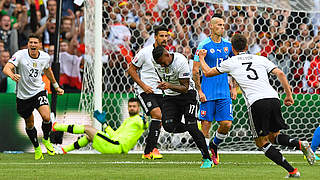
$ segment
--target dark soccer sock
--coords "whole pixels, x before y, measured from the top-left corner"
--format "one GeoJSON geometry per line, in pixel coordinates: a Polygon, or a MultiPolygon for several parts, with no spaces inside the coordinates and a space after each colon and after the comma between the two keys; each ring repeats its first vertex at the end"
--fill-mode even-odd
{"type": "Polygon", "coordinates": [[[47,140],[48,140],[51,130],[52,126],[52,124],[51,120],[48,122],[43,121],[42,124],[42,128],[44,136],[44,139],[47,140]]]}
{"type": "Polygon", "coordinates": [[[157,119],[151,119],[150,128],[149,126],[149,131],[148,135],[146,139],[146,146],[144,152],[144,154],[148,154],[153,151],[154,147],[155,148],[158,141],[159,136],[160,132],[161,125],[161,121],[157,119]]]}
{"type": "Polygon", "coordinates": [[[34,147],[38,147],[39,145],[37,137],[37,131],[35,127],[30,128],[32,129],[27,129],[26,127],[26,132],[34,147]]]}
{"type": "Polygon", "coordinates": [[[203,134],[198,128],[197,124],[188,124],[187,127],[187,129],[189,133],[192,137],[196,144],[199,149],[200,150],[203,157],[203,159],[209,159],[211,160],[207,146],[204,135],[203,134]]]}
{"type": "Polygon", "coordinates": [[[213,142],[217,147],[222,141],[223,143],[223,140],[228,136],[226,134],[222,134],[218,132],[217,133],[216,131],[215,136],[213,140],[213,142]]]}
{"type": "Polygon", "coordinates": [[[266,157],[267,157],[278,165],[279,165],[285,169],[289,172],[295,171],[294,170],[294,169],[287,161],[280,152],[280,151],[275,148],[272,144],[268,143],[264,145],[262,149],[263,149],[264,152],[266,157]]]}
{"type": "Polygon", "coordinates": [[[79,149],[86,146],[89,142],[89,139],[88,141],[87,136],[83,136],[80,138],[75,142],[71,144],[64,146],[63,149],[66,153],[67,152],[71,151],[75,149],[79,149]]]}
{"type": "Polygon", "coordinates": [[[298,140],[293,139],[289,136],[285,134],[280,134],[276,137],[275,142],[277,144],[282,145],[290,147],[294,147],[299,150],[300,150],[300,145],[298,140]]]}

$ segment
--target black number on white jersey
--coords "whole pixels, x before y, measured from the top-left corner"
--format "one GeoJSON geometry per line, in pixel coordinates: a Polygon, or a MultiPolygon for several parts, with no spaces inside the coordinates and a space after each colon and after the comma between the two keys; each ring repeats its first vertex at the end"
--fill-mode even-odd
{"type": "Polygon", "coordinates": [[[30,77],[34,77],[34,78],[38,76],[39,74],[39,70],[37,69],[30,69],[29,74],[30,77]]]}
{"type": "Polygon", "coordinates": [[[251,68],[252,64],[252,62],[247,62],[249,63],[242,63],[242,65],[247,65],[247,67],[246,71],[251,71],[255,74],[254,75],[253,77],[249,75],[247,75],[248,78],[252,80],[257,80],[259,78],[257,73],[256,70],[255,70],[251,68]]]}

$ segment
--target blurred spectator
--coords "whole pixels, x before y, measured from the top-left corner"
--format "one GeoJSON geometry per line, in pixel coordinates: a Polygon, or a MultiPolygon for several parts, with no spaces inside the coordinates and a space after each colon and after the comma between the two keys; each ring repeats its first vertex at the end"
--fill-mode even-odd
{"type": "Polygon", "coordinates": [[[313,88],[315,93],[320,94],[320,89],[319,85],[320,81],[320,56],[318,55],[311,61],[310,66],[308,70],[307,81],[308,79],[308,85],[313,88]]]}
{"type": "Polygon", "coordinates": [[[70,41],[75,34],[77,33],[75,25],[75,16],[73,12],[69,8],[68,10],[69,16],[65,16],[62,18],[61,31],[61,38],[70,41]]]}
{"type": "Polygon", "coordinates": [[[69,43],[67,40],[63,40],[60,44],[60,51],[59,55],[60,59],[60,83],[59,83],[66,93],[71,92],[80,92],[82,85],[81,80],[80,69],[80,65],[82,57],[79,57],[75,55],[73,55],[68,52],[69,50],[69,43]]]}
{"type": "Polygon", "coordinates": [[[38,29],[35,34],[43,38],[42,39],[43,46],[47,48],[49,45],[54,44],[55,37],[56,19],[51,17],[47,19],[47,22],[38,29]]]}
{"type": "Polygon", "coordinates": [[[0,11],[1,15],[8,15],[10,17],[13,13],[16,6],[12,1],[13,0],[1,0],[0,3],[0,11]]]}
{"type": "Polygon", "coordinates": [[[48,19],[48,18],[52,18],[55,19],[56,17],[56,11],[57,5],[56,0],[47,0],[47,6],[48,14],[41,19],[40,21],[40,25],[42,26],[46,24],[48,19]]]}
{"type": "Polygon", "coordinates": [[[0,22],[1,22],[0,26],[0,39],[3,40],[4,44],[4,48],[9,50],[10,52],[10,54],[14,54],[18,49],[18,34],[16,29],[12,28],[11,29],[11,24],[10,17],[7,15],[3,15],[0,22]]]}
{"type": "Polygon", "coordinates": [[[267,57],[274,49],[275,48],[274,43],[270,38],[271,36],[271,34],[269,33],[260,32],[258,35],[258,39],[257,40],[259,41],[257,41],[260,47],[261,47],[261,51],[258,54],[262,56],[267,57]]]}
{"type": "Polygon", "coordinates": [[[54,45],[50,45],[47,52],[50,56],[54,55],[54,45]]]}
{"type": "Polygon", "coordinates": [[[11,79],[11,78],[4,75],[2,71],[3,69],[3,68],[9,60],[10,58],[10,52],[7,50],[5,50],[0,53],[0,92],[13,93],[15,93],[16,86],[16,82],[11,79]]]}

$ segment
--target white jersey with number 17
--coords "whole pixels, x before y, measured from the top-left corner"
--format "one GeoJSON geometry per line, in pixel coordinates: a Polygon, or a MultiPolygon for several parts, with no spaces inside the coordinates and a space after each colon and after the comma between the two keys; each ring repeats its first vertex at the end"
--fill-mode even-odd
{"type": "Polygon", "coordinates": [[[246,103],[248,107],[252,105],[255,101],[260,99],[271,98],[279,98],[277,93],[270,84],[268,75],[273,69],[278,67],[266,58],[262,56],[240,53],[240,54],[229,59],[225,61],[223,61],[217,69],[221,73],[227,73],[231,75],[237,82],[241,89],[245,97],[246,103]]]}
{"type": "MultiPolygon", "coordinates": [[[[158,70],[161,78],[162,78],[162,81],[165,81],[170,83],[174,85],[180,85],[180,83],[179,79],[189,79],[189,90],[194,89],[195,89],[194,81],[192,80],[187,58],[183,55],[179,53],[172,53],[173,59],[171,64],[167,67],[158,70]]],[[[165,95],[174,96],[180,95],[181,93],[170,89],[166,89],[165,91],[165,95]]]]}
{"type": "Polygon", "coordinates": [[[28,99],[32,97],[38,93],[44,90],[45,85],[43,81],[42,80],[42,75],[43,69],[47,69],[51,66],[49,66],[50,56],[46,53],[42,51],[38,51],[40,52],[38,57],[34,58],[30,57],[28,50],[29,49],[24,49],[16,52],[9,61],[9,63],[11,63],[16,67],[16,71],[15,73],[20,75],[21,77],[17,84],[16,92],[17,96],[17,98],[22,99],[28,99]]]}

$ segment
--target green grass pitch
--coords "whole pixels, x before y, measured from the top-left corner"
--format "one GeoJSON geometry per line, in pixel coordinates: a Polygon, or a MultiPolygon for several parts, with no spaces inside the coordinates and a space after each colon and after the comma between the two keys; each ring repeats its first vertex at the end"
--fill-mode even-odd
{"type": "MultiPolygon", "coordinates": [[[[0,153],[0,179],[8,179],[12,180],[17,179],[60,179],[64,180],[81,179],[89,180],[96,179],[145,179],[150,180],[157,179],[165,180],[169,179],[186,180],[201,180],[216,179],[226,180],[231,179],[256,180],[283,179],[287,172],[282,168],[276,165],[268,159],[263,154],[220,154],[221,163],[219,165],[209,169],[200,169],[200,164],[201,156],[198,154],[164,154],[164,159],[160,160],[142,160],[140,154],[114,155],[90,154],[71,154],[50,156],[44,153],[45,159],[40,161],[35,161],[33,153],[17,154],[4,154],[0,153]]],[[[312,166],[309,165],[302,155],[298,155],[286,154],[285,157],[293,166],[298,168],[301,174],[301,179],[320,179],[320,163],[316,163],[312,166]]]]}

